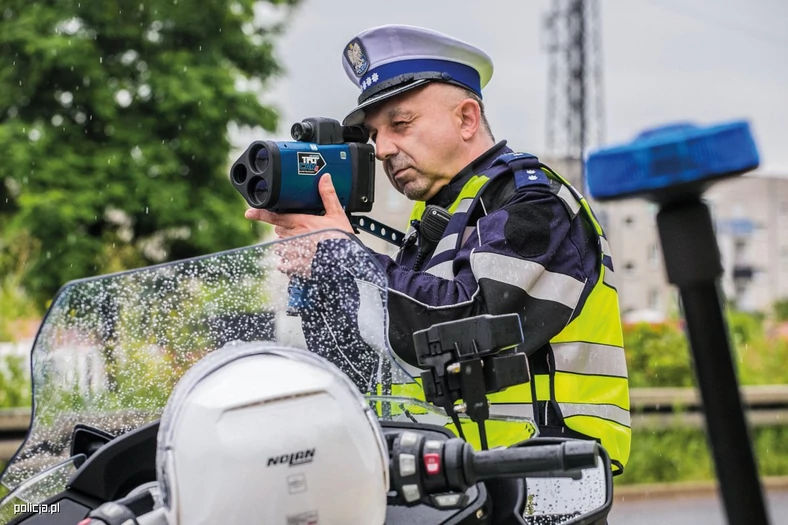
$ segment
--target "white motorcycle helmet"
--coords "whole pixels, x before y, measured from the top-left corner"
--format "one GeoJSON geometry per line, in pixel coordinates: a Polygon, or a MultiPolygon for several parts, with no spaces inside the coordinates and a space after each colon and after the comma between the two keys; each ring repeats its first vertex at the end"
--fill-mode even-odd
{"type": "Polygon", "coordinates": [[[263,524],[290,525],[373,525],[385,523],[386,495],[389,489],[388,450],[376,416],[352,382],[331,363],[309,352],[284,348],[266,343],[231,344],[207,356],[185,374],[174,389],[162,416],[158,438],[157,475],[164,514],[169,525],[263,524]]]}

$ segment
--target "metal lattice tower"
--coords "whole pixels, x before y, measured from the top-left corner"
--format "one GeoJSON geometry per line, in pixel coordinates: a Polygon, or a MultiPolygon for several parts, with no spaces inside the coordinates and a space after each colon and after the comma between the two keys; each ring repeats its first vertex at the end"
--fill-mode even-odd
{"type": "Polygon", "coordinates": [[[565,174],[577,188],[583,191],[585,184],[583,169],[583,154],[591,147],[602,144],[604,140],[604,100],[602,70],[601,29],[599,7],[599,0],[553,0],[553,6],[545,18],[546,51],[549,57],[547,81],[546,158],[563,162],[565,174]]]}

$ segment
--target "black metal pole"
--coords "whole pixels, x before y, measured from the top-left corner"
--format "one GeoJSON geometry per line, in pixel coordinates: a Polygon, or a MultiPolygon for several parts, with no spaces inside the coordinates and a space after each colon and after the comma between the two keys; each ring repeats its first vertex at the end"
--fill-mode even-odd
{"type": "Polygon", "coordinates": [[[681,202],[663,206],[657,216],[657,220],[669,281],[679,287],[699,387],[706,416],[708,439],[711,445],[721,494],[730,525],[755,525],[768,524],[764,499],[737,381],[718,285],[723,270],[709,209],[698,197],[691,197],[681,202]]]}

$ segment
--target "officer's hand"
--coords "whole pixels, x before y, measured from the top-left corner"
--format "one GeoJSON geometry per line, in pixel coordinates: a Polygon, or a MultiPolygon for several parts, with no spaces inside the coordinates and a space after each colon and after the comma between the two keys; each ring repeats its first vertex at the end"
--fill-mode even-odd
{"type": "MultiPolygon", "coordinates": [[[[321,216],[302,214],[274,213],[266,210],[251,208],[246,211],[245,218],[262,221],[275,226],[275,232],[280,239],[287,239],[291,237],[327,229],[336,229],[353,233],[353,230],[337,196],[329,174],[325,174],[319,181],[319,190],[326,213],[321,216]]],[[[322,240],[341,236],[338,232],[330,231],[317,235],[313,235],[280,244],[273,249],[280,258],[276,268],[290,277],[297,275],[309,278],[311,271],[311,264],[317,249],[317,243],[322,240]]]]}
{"type": "Polygon", "coordinates": [[[291,278],[297,276],[308,278],[311,276],[311,267],[317,248],[317,242],[310,237],[294,239],[275,245],[274,250],[275,255],[279,257],[276,262],[276,269],[291,278]]]}
{"type": "Polygon", "coordinates": [[[271,224],[275,226],[275,233],[282,239],[326,229],[337,229],[353,234],[353,229],[338,198],[329,173],[326,173],[319,181],[319,190],[325,210],[325,214],[321,216],[305,214],[276,213],[266,210],[251,208],[246,211],[245,215],[247,219],[257,220],[271,224]]]}

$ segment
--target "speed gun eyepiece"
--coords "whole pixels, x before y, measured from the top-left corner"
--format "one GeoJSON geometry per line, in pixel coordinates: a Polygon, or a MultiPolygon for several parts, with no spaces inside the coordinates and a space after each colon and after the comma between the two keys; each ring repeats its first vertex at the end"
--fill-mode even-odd
{"type": "Polygon", "coordinates": [[[312,118],[293,124],[291,134],[296,142],[254,141],[234,163],[230,172],[231,183],[251,207],[283,213],[320,213],[325,210],[318,189],[318,180],[325,174],[330,174],[340,202],[348,213],[371,211],[374,199],[375,160],[373,147],[366,143],[369,137],[364,127],[355,126],[341,126],[338,121],[322,118],[312,118]]]}
{"type": "Polygon", "coordinates": [[[291,136],[294,140],[299,141],[307,142],[311,140],[314,134],[314,129],[310,122],[298,122],[293,124],[291,128],[291,136]]]}
{"type": "Polygon", "coordinates": [[[713,182],[755,169],[759,164],[759,154],[747,121],[734,121],[727,123],[703,127],[688,122],[663,126],[644,131],[628,144],[601,148],[590,153],[586,162],[587,181],[591,195],[597,200],[602,201],[641,196],[656,202],[663,202],[679,199],[686,195],[699,195],[713,182]]]}
{"type": "Polygon", "coordinates": [[[303,121],[295,123],[291,126],[291,137],[296,141],[305,142],[325,140],[327,139],[332,141],[339,140],[339,143],[367,143],[369,140],[369,131],[363,126],[341,126],[340,130],[334,130],[327,138],[318,137],[318,129],[309,118],[303,121]]]}

